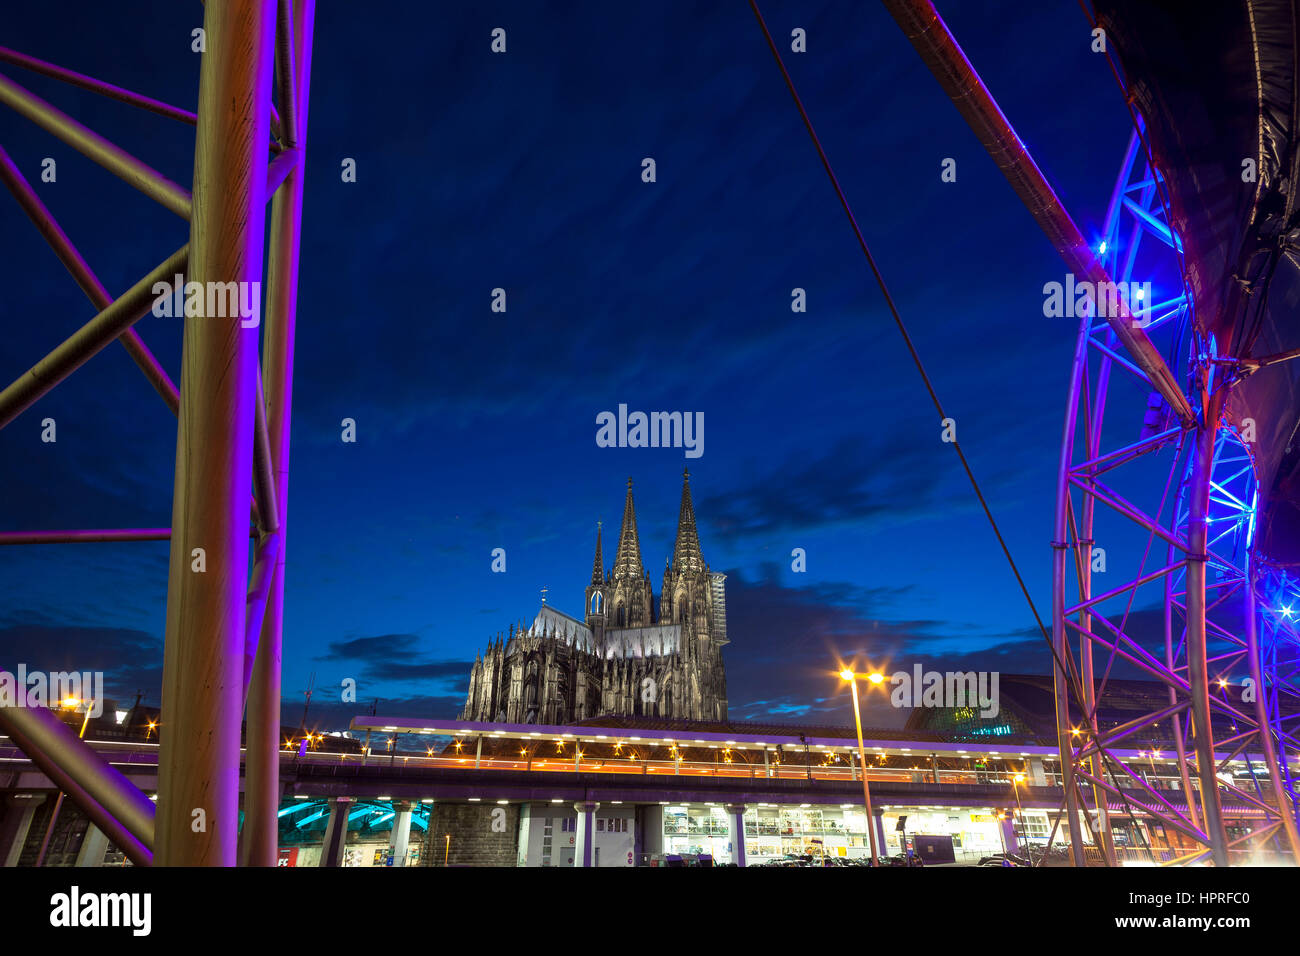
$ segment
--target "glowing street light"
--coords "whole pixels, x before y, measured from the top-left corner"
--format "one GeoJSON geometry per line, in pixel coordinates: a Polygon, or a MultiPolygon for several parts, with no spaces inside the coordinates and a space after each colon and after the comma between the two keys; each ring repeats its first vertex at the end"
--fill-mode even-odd
{"type": "MultiPolygon", "coordinates": [[[[60,811],[65,795],[64,791],[60,790],[52,810],[44,836],[38,852],[35,865],[39,867],[44,865],[45,857],[60,811]]],[[[78,735],[78,739],[84,739],[95,701],[88,698],[85,702],[85,712],[78,735]]],[[[74,709],[84,701],[74,697],[68,697],[61,702],[64,707],[74,709]]]]}
{"type": "Polygon", "coordinates": [[[870,855],[869,866],[878,866],[878,850],[875,824],[871,801],[865,752],[862,733],[859,700],[856,681],[860,676],[875,684],[880,684],[883,680],[883,675],[874,672],[868,675],[859,675],[850,669],[846,668],[841,671],[839,676],[850,684],[853,700],[858,747],[861,766],[866,824],[869,839],[870,855]]]}

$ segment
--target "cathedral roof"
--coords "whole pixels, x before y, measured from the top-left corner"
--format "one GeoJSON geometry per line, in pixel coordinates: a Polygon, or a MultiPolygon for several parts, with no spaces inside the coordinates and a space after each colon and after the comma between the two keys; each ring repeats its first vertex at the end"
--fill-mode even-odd
{"type": "Polygon", "coordinates": [[[681,624],[659,624],[638,627],[606,628],[601,655],[608,659],[619,658],[668,656],[681,649],[681,624]]]}
{"type": "Polygon", "coordinates": [[[593,650],[593,638],[591,630],[582,622],[564,613],[549,605],[543,605],[527,633],[531,637],[555,638],[589,652],[593,650]]]}

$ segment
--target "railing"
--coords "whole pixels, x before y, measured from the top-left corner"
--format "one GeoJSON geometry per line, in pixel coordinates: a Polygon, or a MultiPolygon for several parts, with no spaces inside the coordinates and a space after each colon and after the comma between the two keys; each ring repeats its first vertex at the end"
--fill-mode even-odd
{"type": "MultiPolygon", "coordinates": [[[[476,758],[472,752],[457,754],[393,754],[374,752],[363,758],[362,754],[310,750],[300,755],[296,748],[280,750],[282,767],[291,768],[301,765],[346,768],[383,768],[393,766],[429,769],[470,769],[519,771],[663,775],[717,778],[804,780],[847,782],[859,780],[859,768],[833,765],[768,764],[743,762],[634,759],[618,756],[584,757],[575,762],[573,754],[547,753],[505,758],[499,755],[486,755],[476,758]]],[[[158,744],[136,740],[91,741],[91,746],[113,764],[128,768],[146,769],[157,766],[158,744]]],[[[995,771],[964,771],[939,769],[939,783],[946,784],[1008,788],[1008,801],[1014,800],[1013,775],[995,771]]],[[[868,767],[868,782],[934,783],[933,769],[916,770],[892,767],[868,767]]],[[[1186,801],[1178,778],[1148,777],[1148,783],[1175,804],[1186,801]]],[[[0,736],[0,765],[29,762],[25,754],[0,736]]],[[[1153,800],[1150,795],[1133,790],[1129,796],[1147,804],[1153,800]]],[[[1059,787],[1058,777],[1046,774],[1045,786],[1059,787]]],[[[1272,789],[1266,785],[1262,789],[1262,800],[1272,802],[1272,789]]],[[[1022,781],[1022,796],[1029,792],[1022,781]]]]}
{"type": "MultiPolygon", "coordinates": [[[[292,763],[318,765],[352,766],[383,767],[395,766],[434,768],[630,774],[696,776],[730,778],[841,781],[860,780],[858,769],[844,766],[770,764],[716,761],[680,761],[617,757],[584,757],[576,762],[573,754],[549,754],[506,758],[486,755],[476,758],[472,753],[423,755],[374,753],[364,758],[360,755],[310,751],[302,755],[282,750],[282,758],[292,763]]],[[[1011,774],[940,770],[940,783],[1012,787],[1011,774]]],[[[868,781],[933,783],[933,771],[868,767],[868,781]]]]}

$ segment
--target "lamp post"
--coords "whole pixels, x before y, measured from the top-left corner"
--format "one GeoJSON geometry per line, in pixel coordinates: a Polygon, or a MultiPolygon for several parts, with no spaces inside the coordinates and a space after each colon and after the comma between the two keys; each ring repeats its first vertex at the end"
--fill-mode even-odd
{"type": "Polygon", "coordinates": [[[865,752],[863,741],[859,700],[856,682],[859,677],[863,677],[878,685],[883,679],[883,675],[876,673],[868,675],[859,675],[846,667],[839,675],[850,684],[854,708],[856,732],[861,767],[867,832],[869,837],[870,855],[869,866],[878,866],[878,851],[876,831],[871,801],[865,752]]]}
{"type": "MultiPolygon", "coordinates": [[[[1018,836],[1021,839],[1025,842],[1024,854],[1029,855],[1029,845],[1026,830],[1025,832],[1023,809],[1018,791],[1018,785],[1026,780],[1025,773],[1015,773],[1013,777],[1013,789],[1017,807],[1017,815],[1020,826],[1018,836]]],[[[1014,831],[1017,820],[1013,818],[1013,829],[1014,831]]]]}
{"type": "MultiPolygon", "coordinates": [[[[57,797],[36,859],[35,866],[40,867],[44,865],[44,861],[49,844],[57,822],[64,797],[64,793],[61,789],[57,797]]],[[[62,707],[74,709],[80,704],[85,703],[85,713],[78,736],[79,738],[84,739],[94,700],[82,701],[76,698],[68,698],[61,702],[62,707]]],[[[92,822],[88,827],[94,827],[92,822]]]]}

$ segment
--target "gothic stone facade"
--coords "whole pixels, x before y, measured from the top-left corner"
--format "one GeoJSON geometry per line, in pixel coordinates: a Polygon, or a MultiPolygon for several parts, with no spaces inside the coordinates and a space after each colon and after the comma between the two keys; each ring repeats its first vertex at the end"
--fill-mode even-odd
{"type": "Polygon", "coordinates": [[[676,542],[665,569],[660,597],[656,603],[648,573],[642,566],[630,478],[614,567],[605,570],[599,522],[591,581],[585,591],[585,617],[580,621],[544,603],[530,627],[512,626],[507,634],[499,634],[474,663],[462,720],[520,723],[565,724],[606,715],[727,720],[727,702],[722,647],[727,644],[724,575],[710,571],[701,554],[687,471],[684,478],[676,542]]]}

